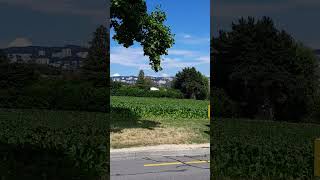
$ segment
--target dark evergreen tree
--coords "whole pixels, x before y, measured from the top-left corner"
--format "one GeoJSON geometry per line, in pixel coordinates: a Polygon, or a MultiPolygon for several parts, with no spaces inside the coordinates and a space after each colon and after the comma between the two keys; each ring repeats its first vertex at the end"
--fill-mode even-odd
{"type": "Polygon", "coordinates": [[[92,41],[90,42],[90,46],[88,54],[88,56],[84,62],[83,66],[82,67],[82,76],[83,76],[85,80],[87,80],[91,82],[96,86],[106,87],[109,83],[109,34],[107,31],[106,27],[102,26],[98,27],[94,33],[92,41]]]}
{"type": "Polygon", "coordinates": [[[142,70],[140,70],[138,76],[138,78],[136,82],[136,86],[139,87],[143,88],[145,84],[145,82],[144,71],[142,70]]]}

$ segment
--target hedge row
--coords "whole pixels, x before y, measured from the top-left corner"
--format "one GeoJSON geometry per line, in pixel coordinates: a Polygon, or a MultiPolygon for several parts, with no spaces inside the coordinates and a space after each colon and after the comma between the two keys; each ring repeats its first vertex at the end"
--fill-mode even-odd
{"type": "Polygon", "coordinates": [[[107,113],[58,112],[60,111],[28,110],[10,110],[0,109],[0,175],[1,179],[30,179],[53,180],[58,179],[62,180],[79,179],[101,179],[109,173],[109,164],[108,119],[107,113]]]}
{"type": "Polygon", "coordinates": [[[166,89],[168,90],[161,89],[158,91],[151,91],[148,89],[141,89],[137,87],[123,86],[117,89],[111,89],[111,95],[114,96],[125,96],[144,97],[155,97],[159,98],[162,97],[173,98],[177,98],[181,99],[184,97],[182,93],[180,91],[172,89],[166,89]]]}

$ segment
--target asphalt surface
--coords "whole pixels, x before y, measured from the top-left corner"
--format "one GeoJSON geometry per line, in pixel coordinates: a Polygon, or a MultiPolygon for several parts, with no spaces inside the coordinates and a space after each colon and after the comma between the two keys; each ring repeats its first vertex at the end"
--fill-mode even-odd
{"type": "Polygon", "coordinates": [[[179,150],[157,151],[153,150],[151,151],[157,153],[152,153],[149,151],[132,152],[128,153],[123,152],[111,153],[111,180],[210,180],[209,148],[204,150],[203,148],[201,149],[183,150],[179,150]]]}

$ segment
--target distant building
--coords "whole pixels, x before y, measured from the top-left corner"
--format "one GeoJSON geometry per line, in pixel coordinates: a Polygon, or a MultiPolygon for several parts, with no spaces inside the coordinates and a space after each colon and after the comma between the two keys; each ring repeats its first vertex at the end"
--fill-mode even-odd
{"type": "Polygon", "coordinates": [[[27,63],[31,61],[32,54],[9,54],[8,57],[11,61],[12,62],[23,63],[27,63]]]}
{"type": "MultiPolygon", "coordinates": [[[[172,77],[145,77],[151,79],[154,84],[160,87],[164,87],[169,86],[173,79],[172,77]]],[[[121,82],[129,84],[135,84],[137,82],[138,78],[139,77],[133,76],[114,76],[110,78],[112,81],[121,82]]]]}
{"type": "Polygon", "coordinates": [[[76,55],[79,57],[83,58],[87,58],[88,54],[88,52],[78,52],[76,55]]]}
{"type": "Polygon", "coordinates": [[[55,52],[53,53],[52,54],[52,58],[62,58],[63,56],[62,57],[62,52],[55,52]]]}
{"type": "Polygon", "coordinates": [[[64,59],[64,57],[68,57],[72,56],[72,52],[71,49],[67,48],[66,49],[62,49],[62,50],[61,54],[64,59]]]}
{"type": "Polygon", "coordinates": [[[43,64],[48,65],[50,61],[48,58],[38,58],[34,61],[38,64],[43,64]]]}
{"type": "Polygon", "coordinates": [[[44,50],[40,50],[39,52],[38,50],[38,56],[45,56],[46,54],[44,50]]]}

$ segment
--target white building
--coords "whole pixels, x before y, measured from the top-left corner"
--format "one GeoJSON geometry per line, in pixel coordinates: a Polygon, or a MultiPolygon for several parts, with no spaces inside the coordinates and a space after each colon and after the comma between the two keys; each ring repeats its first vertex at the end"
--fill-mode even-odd
{"type": "Polygon", "coordinates": [[[153,91],[159,91],[159,88],[153,87],[151,87],[150,90],[153,91]]]}
{"type": "Polygon", "coordinates": [[[62,53],[60,52],[54,52],[56,53],[52,53],[52,57],[55,58],[62,58],[62,53]]]}
{"type": "Polygon", "coordinates": [[[83,58],[87,58],[88,54],[88,52],[78,52],[76,55],[79,57],[83,58]]]}
{"type": "Polygon", "coordinates": [[[72,56],[72,54],[71,49],[67,48],[66,49],[62,49],[62,57],[68,57],[72,56]]]}
{"type": "Polygon", "coordinates": [[[163,85],[167,83],[167,81],[163,80],[159,80],[158,83],[159,85],[163,85]]]}
{"type": "Polygon", "coordinates": [[[50,60],[47,58],[37,58],[36,61],[37,64],[44,64],[48,65],[50,60]]]}
{"type": "Polygon", "coordinates": [[[38,56],[45,56],[45,54],[46,54],[44,50],[40,50],[39,52],[38,50],[38,56]]]}
{"type": "Polygon", "coordinates": [[[67,48],[66,49],[62,49],[62,50],[63,51],[59,52],[52,53],[52,57],[57,58],[63,58],[72,56],[72,54],[71,49],[67,48]]]}

